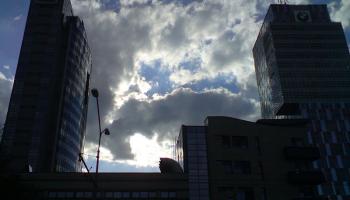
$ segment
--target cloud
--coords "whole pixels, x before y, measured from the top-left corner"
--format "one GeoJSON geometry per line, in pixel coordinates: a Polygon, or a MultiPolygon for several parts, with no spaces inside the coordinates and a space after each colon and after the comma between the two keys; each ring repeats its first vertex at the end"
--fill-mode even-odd
{"type": "Polygon", "coordinates": [[[14,21],[17,21],[21,19],[22,18],[22,14],[19,15],[13,18],[14,21]]]}
{"type": "MultiPolygon", "coordinates": [[[[127,173],[134,172],[159,172],[159,170],[158,166],[140,166],[123,161],[116,161],[102,160],[101,158],[99,165],[99,172],[129,172],[127,173]]],[[[96,159],[92,156],[88,156],[90,157],[85,157],[85,160],[90,171],[94,172],[95,170],[96,159]]],[[[83,171],[87,171],[84,168],[83,171]]]]}
{"type": "Polygon", "coordinates": [[[346,0],[342,0],[339,2],[332,2],[329,6],[331,12],[331,16],[333,20],[340,21],[346,30],[347,28],[348,30],[350,23],[350,11],[349,13],[350,7],[350,1],[346,0]]]}
{"type": "Polygon", "coordinates": [[[181,125],[183,124],[192,125],[202,125],[205,118],[210,115],[218,115],[231,116],[251,120],[256,120],[259,115],[258,111],[259,106],[257,102],[251,99],[244,98],[239,94],[232,93],[225,89],[214,89],[202,92],[195,92],[189,89],[180,88],[157,100],[149,101],[142,101],[134,99],[130,99],[119,109],[115,120],[109,127],[112,133],[109,137],[109,139],[104,141],[104,145],[114,153],[116,159],[132,159],[133,155],[130,148],[130,136],[136,133],[141,133],[146,137],[151,138],[157,133],[159,141],[170,140],[177,136],[181,125]]]}
{"type": "MultiPolygon", "coordinates": [[[[204,118],[209,115],[226,115],[255,121],[259,116],[258,97],[251,50],[269,3],[263,0],[250,1],[242,0],[229,1],[225,0],[190,1],[184,0],[136,0],[128,1],[72,0],[74,13],[83,18],[93,56],[93,68],[91,86],[99,89],[102,121],[102,126],[110,128],[112,134],[102,140],[102,154],[101,159],[108,163],[139,166],[143,165],[139,161],[146,157],[142,149],[135,148],[135,143],[151,144],[160,148],[170,148],[165,143],[170,141],[178,132],[181,124],[191,124],[203,125],[204,118]]],[[[90,99],[85,151],[95,153],[98,134],[96,107],[95,99],[90,99]]],[[[0,72],[1,89],[0,94],[0,122],[4,120],[13,81],[0,72]]],[[[331,4],[333,18],[343,21],[345,27],[349,27],[349,1],[331,4]]],[[[22,19],[22,15],[14,17],[14,21],[22,19]]],[[[297,4],[306,1],[298,0],[297,4]]]]}
{"type": "MultiPolygon", "coordinates": [[[[259,116],[259,110],[257,90],[251,50],[268,7],[269,2],[264,0],[247,1],[243,0],[228,1],[224,0],[189,1],[185,0],[123,0],[119,1],[83,0],[72,0],[74,12],[84,20],[89,42],[92,52],[93,66],[91,86],[99,89],[102,121],[102,126],[110,128],[112,135],[102,139],[104,160],[109,163],[118,163],[140,165],[136,162],[140,154],[133,142],[137,134],[151,141],[155,138],[159,146],[177,135],[181,124],[195,124],[202,125],[206,115],[226,115],[255,121],[259,116]]],[[[85,151],[90,152],[95,151],[98,134],[96,107],[95,99],[90,98],[85,151]]],[[[4,120],[12,85],[12,81],[0,72],[0,122],[4,120]]],[[[343,22],[344,27],[349,27],[349,1],[342,0],[330,5],[332,18],[343,22]]],[[[20,20],[23,15],[18,15],[13,20],[20,20]]],[[[296,3],[304,3],[308,0],[297,0],[296,3]]]]}
{"type": "Polygon", "coordinates": [[[5,122],[6,115],[10,97],[13,81],[12,79],[8,78],[2,73],[0,71],[0,84],[1,88],[0,93],[0,128],[2,127],[5,122]]]}
{"type": "Polygon", "coordinates": [[[10,65],[3,65],[3,68],[6,69],[10,69],[10,65]]]}
{"type": "MultiPolygon", "coordinates": [[[[180,3],[183,1],[123,1],[116,7],[105,4],[101,1],[88,1],[72,0],[75,13],[83,18],[92,52],[93,64],[93,69],[91,86],[99,89],[100,95],[101,114],[104,127],[110,127],[112,134],[108,140],[103,140],[103,145],[111,151],[115,159],[122,160],[134,159],[136,154],[130,146],[130,137],[137,133],[141,134],[150,139],[157,134],[159,143],[170,139],[177,135],[181,124],[201,124],[207,115],[226,115],[251,120],[255,120],[258,116],[258,108],[255,79],[251,50],[261,23],[262,17],[268,5],[265,1],[247,1],[243,0],[231,1],[195,1],[191,3],[180,3]],[[222,83],[232,83],[232,90],[223,89],[220,85],[208,85],[220,81],[220,77],[229,77],[230,81],[222,81],[222,83]],[[152,79],[153,75],[157,75],[157,79],[152,79]]],[[[90,99],[87,133],[87,142],[96,143],[98,134],[95,99],[90,99]]]]}

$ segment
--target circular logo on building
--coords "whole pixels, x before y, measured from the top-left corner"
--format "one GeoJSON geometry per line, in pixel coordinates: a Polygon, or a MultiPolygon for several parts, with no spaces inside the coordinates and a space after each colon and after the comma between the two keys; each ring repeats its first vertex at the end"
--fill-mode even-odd
{"type": "Polygon", "coordinates": [[[311,22],[311,18],[310,13],[309,11],[296,11],[295,14],[295,18],[297,22],[311,22]]]}

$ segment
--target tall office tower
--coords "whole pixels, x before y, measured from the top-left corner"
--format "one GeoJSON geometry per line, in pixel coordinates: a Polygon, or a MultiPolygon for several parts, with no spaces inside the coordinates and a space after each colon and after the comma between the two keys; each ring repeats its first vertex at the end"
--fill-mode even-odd
{"type": "Polygon", "coordinates": [[[86,122],[88,98],[89,76],[91,68],[91,57],[83,22],[77,17],[73,15],[71,4],[69,0],[32,0],[30,6],[21,49],[12,92],[5,124],[3,137],[1,141],[1,166],[10,171],[18,172],[32,168],[32,172],[47,172],[80,171],[79,154],[83,144],[86,122]]]}
{"type": "Polygon", "coordinates": [[[311,119],[311,125],[308,131],[308,142],[317,145],[321,151],[321,159],[313,163],[314,168],[322,169],[327,178],[327,183],[317,186],[318,195],[332,199],[349,199],[350,195],[350,156],[350,59],[349,52],[341,23],[331,21],[326,5],[271,5],[266,15],[256,42],[253,49],[257,82],[260,96],[262,116],[266,118],[293,118],[302,117],[311,119]]]}

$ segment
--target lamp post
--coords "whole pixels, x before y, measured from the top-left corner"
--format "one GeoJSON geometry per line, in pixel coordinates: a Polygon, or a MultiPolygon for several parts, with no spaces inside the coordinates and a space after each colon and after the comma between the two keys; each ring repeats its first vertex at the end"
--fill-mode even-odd
{"type": "Polygon", "coordinates": [[[103,133],[106,135],[110,135],[110,133],[108,129],[107,128],[102,131],[101,128],[100,118],[99,103],[98,98],[99,94],[97,88],[96,90],[95,88],[91,90],[92,96],[96,98],[97,105],[98,117],[99,133],[99,139],[97,153],[96,160],[97,158],[96,165],[96,173],[98,173],[99,164],[99,160],[100,150],[101,137],[103,133]]]}

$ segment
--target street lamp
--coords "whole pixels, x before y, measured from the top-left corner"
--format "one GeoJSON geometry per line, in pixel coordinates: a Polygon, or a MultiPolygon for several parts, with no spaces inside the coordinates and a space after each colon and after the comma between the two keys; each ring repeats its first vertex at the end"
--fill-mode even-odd
{"type": "Polygon", "coordinates": [[[98,173],[99,163],[100,146],[101,141],[101,137],[103,133],[106,135],[110,135],[110,133],[108,129],[106,127],[102,132],[101,129],[100,117],[99,104],[98,97],[99,95],[98,90],[94,88],[94,89],[91,90],[92,96],[96,98],[97,105],[98,117],[99,133],[99,139],[97,153],[96,159],[97,157],[96,166],[96,173],[98,173]]]}

